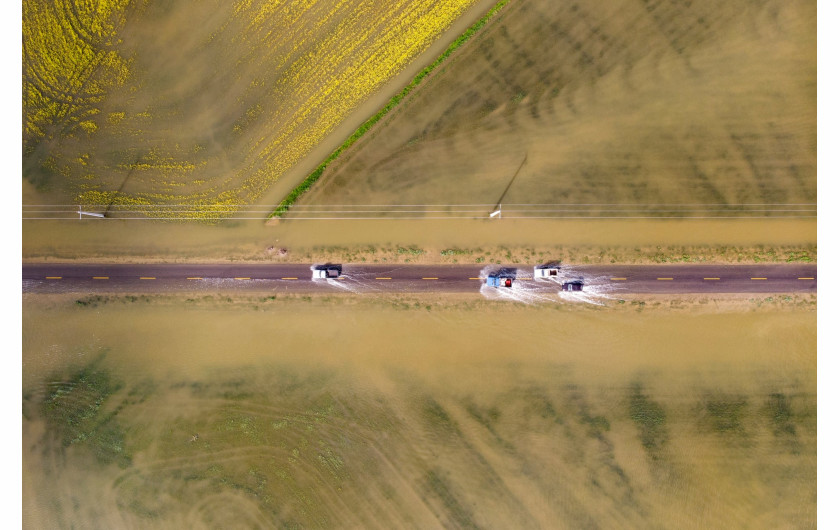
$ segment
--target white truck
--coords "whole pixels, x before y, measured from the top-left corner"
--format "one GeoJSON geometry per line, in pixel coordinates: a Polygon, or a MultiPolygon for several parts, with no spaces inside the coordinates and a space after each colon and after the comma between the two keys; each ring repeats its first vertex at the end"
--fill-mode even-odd
{"type": "Polygon", "coordinates": [[[534,267],[534,272],[533,276],[534,280],[556,280],[560,275],[560,267],[558,262],[557,264],[539,265],[534,267]]]}

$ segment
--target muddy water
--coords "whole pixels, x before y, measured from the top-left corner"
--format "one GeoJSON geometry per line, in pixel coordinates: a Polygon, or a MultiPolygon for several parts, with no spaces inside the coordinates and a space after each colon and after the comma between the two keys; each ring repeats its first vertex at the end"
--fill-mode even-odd
{"type": "MultiPolygon", "coordinates": [[[[510,5],[476,42],[464,48],[386,123],[370,133],[330,167],[302,202],[313,204],[454,204],[538,203],[584,205],[594,215],[618,215],[616,209],[636,208],[652,216],[665,205],[730,205],[816,202],[816,14],[814,2],[773,0],[755,4],[720,1],[678,4],[660,3],[643,6],[633,1],[615,0],[592,5],[545,0],[510,5]]],[[[714,208],[701,207],[699,212],[678,215],[714,215],[714,208]]]]}
{"type": "MultiPolygon", "coordinates": [[[[370,4],[322,2],[289,3],[209,2],[197,13],[192,2],[170,2],[165,5],[138,5],[127,8],[110,49],[126,65],[118,80],[94,75],[87,84],[98,84],[92,94],[107,93],[53,123],[43,116],[26,129],[27,150],[24,171],[29,181],[38,182],[45,194],[30,204],[62,204],[80,195],[88,203],[108,203],[115,191],[130,204],[147,203],[137,198],[154,196],[153,202],[193,203],[202,198],[228,203],[253,203],[273,187],[268,200],[277,202],[328,154],[492,5],[492,0],[450,4],[440,20],[431,20],[425,8],[394,4],[383,10],[370,4]],[[427,31],[395,43],[385,29],[410,23],[427,31]],[[97,117],[87,125],[89,134],[79,135],[77,113],[97,117]],[[295,161],[308,166],[290,170],[295,161]],[[46,130],[43,138],[31,130],[46,130]]],[[[80,53],[98,49],[98,39],[60,33],[77,26],[63,9],[46,7],[24,18],[26,35],[44,33],[80,53]]],[[[60,73],[53,71],[48,40],[28,39],[25,73],[46,72],[46,82],[53,91],[69,90],[60,73]]]]}
{"type": "Polygon", "coordinates": [[[450,303],[408,298],[348,300],[343,298],[285,301],[242,300],[122,302],[80,307],[67,297],[26,296],[23,319],[25,528],[101,524],[142,528],[216,527],[243,524],[253,527],[492,527],[671,526],[703,528],[731,526],[814,527],[816,504],[816,313],[776,311],[681,313],[561,307],[515,307],[474,298],[450,303]]]}
{"type": "Polygon", "coordinates": [[[816,245],[816,221],[783,219],[763,220],[531,220],[484,220],[282,221],[277,226],[267,226],[261,221],[226,222],[220,225],[180,224],[144,221],[24,221],[23,226],[23,259],[57,258],[62,259],[129,257],[136,260],[161,259],[270,259],[265,250],[269,247],[287,247],[290,261],[313,247],[338,245],[344,247],[394,245],[445,248],[453,246],[467,248],[496,245],[512,247],[534,245],[577,246],[612,246],[630,248],[637,246],[698,245],[753,246],[816,245]]]}

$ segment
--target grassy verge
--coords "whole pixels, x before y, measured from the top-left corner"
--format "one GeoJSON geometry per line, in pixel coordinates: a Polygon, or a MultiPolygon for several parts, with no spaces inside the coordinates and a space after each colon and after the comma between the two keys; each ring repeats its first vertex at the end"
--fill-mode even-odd
{"type": "Polygon", "coordinates": [[[355,263],[474,264],[497,265],[503,263],[529,265],[559,260],[567,264],[587,264],[596,265],[629,264],[645,265],[686,263],[697,264],[817,263],[817,250],[815,245],[779,246],[758,245],[753,247],[731,245],[685,246],[681,245],[624,247],[616,246],[506,246],[494,245],[479,247],[432,247],[379,245],[357,245],[353,246],[316,246],[305,248],[288,248],[281,260],[289,262],[332,262],[355,263]]]}
{"type": "Polygon", "coordinates": [[[270,217],[281,217],[297,199],[311,187],[321,176],[330,163],[336,159],[359,139],[383,117],[394,108],[420,84],[426,77],[440,65],[456,50],[480,30],[509,0],[500,0],[479,20],[458,37],[436,60],[416,75],[410,83],[397,94],[390,99],[386,105],[366,121],[340,146],[334,151],[296,187],[284,198],[270,217]]]}
{"type": "Polygon", "coordinates": [[[573,245],[487,245],[474,247],[401,245],[385,244],[317,245],[283,246],[276,244],[265,246],[255,244],[230,247],[219,247],[203,251],[181,248],[150,251],[146,253],[112,248],[89,252],[65,250],[57,251],[52,247],[26,253],[23,260],[27,262],[147,263],[183,262],[188,263],[250,262],[257,263],[307,263],[326,262],[372,264],[477,264],[490,265],[513,264],[529,266],[559,260],[568,265],[643,265],[684,263],[711,264],[817,263],[817,248],[814,244],[791,245],[667,245],[663,246],[573,245]]]}
{"type": "MultiPolygon", "coordinates": [[[[555,311],[560,313],[603,312],[659,314],[657,313],[777,313],[814,312],[817,308],[817,297],[815,293],[784,293],[752,295],[742,293],[682,294],[622,294],[620,298],[603,298],[596,304],[579,303],[561,299],[532,306],[528,304],[486,299],[479,293],[477,284],[474,293],[366,293],[299,293],[277,294],[268,292],[245,294],[233,291],[213,293],[162,293],[139,296],[114,294],[90,295],[79,298],[71,293],[55,295],[35,295],[26,299],[27,308],[39,302],[80,312],[118,311],[129,306],[145,306],[149,311],[170,309],[189,310],[221,309],[235,311],[248,311],[254,314],[353,307],[359,310],[424,313],[457,312],[461,313],[477,311],[491,313],[502,311],[508,314],[520,311],[555,311]]],[[[659,440],[659,434],[652,425],[642,424],[639,428],[642,440],[659,440]]],[[[786,417],[781,404],[774,403],[774,413],[778,413],[778,431],[784,434],[786,417]]],[[[631,412],[635,414],[643,410],[635,407],[649,406],[634,394],[631,398],[631,412]]],[[[633,417],[641,421],[644,417],[633,417]]]]}

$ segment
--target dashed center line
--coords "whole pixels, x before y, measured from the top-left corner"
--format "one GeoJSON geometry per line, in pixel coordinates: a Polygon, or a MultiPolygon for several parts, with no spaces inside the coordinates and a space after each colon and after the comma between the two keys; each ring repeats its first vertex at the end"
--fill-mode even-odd
{"type": "MultiPolygon", "coordinates": [[[[62,280],[64,276],[45,276],[44,280],[62,280]]],[[[96,280],[110,280],[110,276],[92,276],[91,279],[96,280]]],[[[703,277],[702,280],[707,281],[721,281],[721,277],[703,277]]],[[[610,277],[610,281],[627,281],[628,277],[610,277]]],[[[657,277],[656,281],[674,281],[674,277],[657,277]]],[[[753,281],[767,281],[769,277],[749,277],[753,281]]],[[[429,281],[440,280],[440,277],[422,277],[421,280],[429,281]]],[[[816,277],[798,277],[797,280],[808,281],[813,281],[816,277]]],[[[140,276],[139,280],[156,280],[156,277],[148,276],[140,276]]],[[[236,277],[233,279],[241,281],[252,280],[252,277],[236,277]]],[[[394,279],[391,277],[377,277],[374,279],[384,281],[394,279]]],[[[282,277],[281,280],[298,280],[300,277],[282,277]]],[[[203,277],[187,277],[186,280],[203,280],[203,277]]],[[[517,279],[526,280],[533,279],[530,277],[523,276],[517,279]]],[[[469,280],[481,280],[481,277],[469,277],[469,280]]],[[[346,279],[345,275],[333,279],[341,280],[346,279]]]]}

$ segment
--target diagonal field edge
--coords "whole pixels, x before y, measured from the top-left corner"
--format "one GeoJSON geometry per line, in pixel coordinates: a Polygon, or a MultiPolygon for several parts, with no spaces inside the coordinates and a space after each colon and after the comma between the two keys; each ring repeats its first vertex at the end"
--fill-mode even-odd
{"type": "Polygon", "coordinates": [[[508,0],[500,0],[480,19],[463,33],[431,64],[418,73],[410,83],[397,94],[379,111],[365,122],[339,147],[284,198],[269,217],[281,217],[298,198],[304,193],[320,178],[327,166],[345,150],[351,146],[385,115],[396,106],[422,82],[422,80],[439,66],[456,50],[474,35],[510,1],[508,0]]]}

